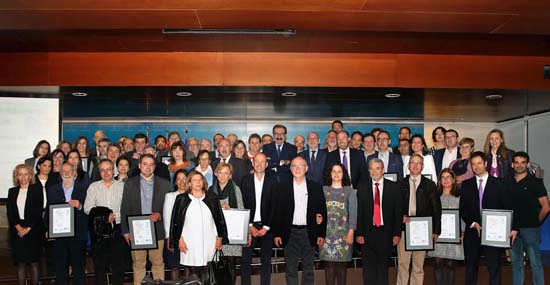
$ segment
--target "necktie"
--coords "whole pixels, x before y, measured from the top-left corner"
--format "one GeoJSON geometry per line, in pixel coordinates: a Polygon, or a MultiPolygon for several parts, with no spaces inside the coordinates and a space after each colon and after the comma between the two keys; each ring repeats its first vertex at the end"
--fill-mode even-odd
{"type": "Polygon", "coordinates": [[[412,179],[412,183],[410,186],[410,190],[409,209],[409,216],[415,216],[416,214],[416,178],[414,178],[412,179]]]}
{"type": "Polygon", "coordinates": [[[311,162],[315,162],[316,157],[315,156],[315,152],[317,151],[312,151],[311,162]]]}
{"type": "Polygon", "coordinates": [[[478,186],[479,194],[479,205],[480,209],[484,208],[482,207],[483,191],[484,193],[483,184],[483,179],[479,179],[479,188],[478,186]]]}
{"type": "Polygon", "coordinates": [[[226,163],[226,158],[222,158],[223,163],[226,163]]]}
{"type": "Polygon", "coordinates": [[[280,157],[281,149],[281,145],[277,145],[277,153],[278,157],[280,157]]]}
{"type": "Polygon", "coordinates": [[[374,208],[374,224],[377,228],[378,227],[381,225],[381,213],[380,200],[379,183],[375,183],[375,189],[374,208]]]}
{"type": "Polygon", "coordinates": [[[346,151],[343,151],[342,163],[346,169],[347,171],[348,169],[348,162],[346,154],[346,151]]]}

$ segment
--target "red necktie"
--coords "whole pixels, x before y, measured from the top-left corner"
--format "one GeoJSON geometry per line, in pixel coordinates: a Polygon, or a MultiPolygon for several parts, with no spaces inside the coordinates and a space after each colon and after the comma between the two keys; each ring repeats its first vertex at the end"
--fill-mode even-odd
{"type": "Polygon", "coordinates": [[[374,224],[377,228],[378,227],[381,225],[381,213],[380,200],[379,183],[375,183],[375,188],[374,207],[374,224]]]}

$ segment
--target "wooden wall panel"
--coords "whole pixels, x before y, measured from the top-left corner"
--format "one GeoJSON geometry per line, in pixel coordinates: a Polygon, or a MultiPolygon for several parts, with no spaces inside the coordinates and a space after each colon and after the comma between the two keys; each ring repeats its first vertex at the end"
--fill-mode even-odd
{"type": "Polygon", "coordinates": [[[48,53],[0,53],[0,85],[7,86],[40,85],[52,85],[49,81],[49,76],[48,53]]]}

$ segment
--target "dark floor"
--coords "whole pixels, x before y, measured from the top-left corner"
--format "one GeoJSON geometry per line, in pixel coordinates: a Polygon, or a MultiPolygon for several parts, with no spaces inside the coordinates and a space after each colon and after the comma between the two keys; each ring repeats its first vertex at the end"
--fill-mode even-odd
{"type": "MultiPolygon", "coordinates": [[[[0,284],[16,284],[15,279],[15,269],[12,262],[9,246],[6,239],[7,233],[7,229],[0,229],[0,284]]],[[[360,260],[355,265],[359,267],[355,269],[352,263],[348,269],[348,284],[361,284],[362,280],[361,275],[360,260]]],[[[272,284],[284,284],[284,264],[274,265],[274,270],[272,276],[272,284]]],[[[425,266],[425,284],[434,284],[433,271],[431,260],[427,260],[425,266]]],[[[511,266],[504,262],[505,264],[502,269],[503,284],[512,284],[512,275],[511,266]]],[[[464,284],[464,266],[461,264],[456,267],[456,284],[464,284]]],[[[486,267],[482,266],[479,273],[479,284],[488,284],[488,273],[486,267]]],[[[397,270],[390,261],[390,284],[396,284],[397,270]]],[[[316,284],[324,284],[324,270],[316,270],[315,276],[316,284]]],[[[259,267],[254,270],[257,274],[252,277],[253,284],[259,284],[259,267]]],[[[525,284],[531,284],[531,277],[528,265],[526,268],[526,276],[525,284]]],[[[545,266],[545,273],[546,279],[550,278],[550,266],[545,266]]],[[[94,284],[93,274],[89,274],[87,280],[87,284],[94,284]]],[[[88,262],[88,272],[92,272],[93,268],[91,258],[88,262]]],[[[128,281],[132,281],[131,280],[131,274],[127,274],[128,281]]],[[[241,284],[238,276],[237,278],[237,284],[241,284]]],[[[129,282],[125,284],[133,284],[129,282]]]]}

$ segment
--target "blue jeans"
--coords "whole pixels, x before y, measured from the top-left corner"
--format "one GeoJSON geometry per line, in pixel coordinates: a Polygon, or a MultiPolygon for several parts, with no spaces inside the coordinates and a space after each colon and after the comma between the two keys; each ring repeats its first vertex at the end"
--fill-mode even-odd
{"type": "Polygon", "coordinates": [[[533,278],[533,284],[538,285],[544,285],[544,273],[541,259],[540,246],[540,228],[520,228],[519,234],[510,252],[512,261],[513,279],[513,284],[515,285],[524,283],[524,269],[523,260],[524,262],[523,253],[525,251],[529,259],[533,278]]]}

